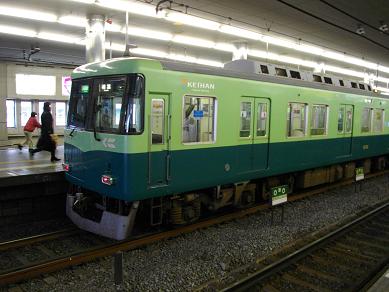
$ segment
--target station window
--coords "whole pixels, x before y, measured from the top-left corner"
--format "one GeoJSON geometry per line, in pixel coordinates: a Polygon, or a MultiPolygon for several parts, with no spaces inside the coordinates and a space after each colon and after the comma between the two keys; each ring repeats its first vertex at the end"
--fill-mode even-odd
{"type": "Polygon", "coordinates": [[[15,100],[6,100],[6,104],[7,120],[7,127],[10,128],[15,128],[16,126],[16,117],[15,112],[16,114],[15,107],[15,100]]]}
{"type": "Polygon", "coordinates": [[[151,122],[151,132],[152,144],[163,144],[164,142],[164,100],[162,99],[152,99],[152,103],[151,122]]]}
{"type": "Polygon", "coordinates": [[[363,108],[362,114],[361,127],[361,132],[366,133],[366,132],[370,132],[371,128],[371,115],[372,109],[370,108],[363,108]]]}
{"type": "Polygon", "coordinates": [[[257,123],[256,136],[266,136],[267,128],[266,130],[267,118],[268,115],[267,110],[267,104],[265,103],[258,103],[257,112],[257,123]]]}
{"type": "Polygon", "coordinates": [[[345,110],[345,106],[341,106],[339,109],[338,114],[338,130],[337,130],[339,134],[343,134],[344,132],[344,124],[345,110]]]}
{"type": "Polygon", "coordinates": [[[329,77],[324,77],[324,82],[327,84],[332,84],[332,79],[329,77]]]}
{"type": "Polygon", "coordinates": [[[32,103],[29,101],[21,101],[21,109],[20,114],[21,122],[21,126],[25,126],[27,122],[31,115],[32,109],[32,103]]]}
{"type": "Polygon", "coordinates": [[[306,132],[306,122],[307,108],[307,104],[301,103],[289,103],[287,115],[287,127],[288,137],[300,137],[305,136],[306,132]]]}
{"type": "Polygon", "coordinates": [[[56,126],[65,126],[66,124],[66,103],[64,102],[56,102],[55,105],[55,114],[56,126]]]}
{"type": "Polygon", "coordinates": [[[318,82],[322,82],[322,80],[321,76],[317,75],[314,74],[313,77],[313,81],[318,82]]]}
{"type": "Polygon", "coordinates": [[[215,123],[216,99],[212,97],[184,96],[183,119],[183,143],[198,143],[215,142],[215,123]]]}
{"type": "Polygon", "coordinates": [[[312,107],[311,122],[311,135],[325,135],[327,132],[327,122],[328,106],[326,105],[313,105],[312,107]]]}
{"type": "Polygon", "coordinates": [[[339,78],[339,82],[340,86],[344,86],[344,81],[340,79],[339,78]]]}
{"type": "Polygon", "coordinates": [[[250,102],[241,102],[240,107],[240,137],[250,137],[251,133],[251,111],[252,103],[250,102]]]}
{"type": "Polygon", "coordinates": [[[269,74],[269,71],[267,66],[265,65],[260,65],[261,71],[263,74],[269,74]]]}
{"type": "Polygon", "coordinates": [[[373,128],[374,132],[381,132],[383,131],[384,117],[384,110],[382,109],[374,109],[373,120],[373,128]]]}
{"type": "Polygon", "coordinates": [[[287,74],[287,73],[286,69],[281,68],[277,68],[276,66],[275,71],[276,69],[276,74],[277,76],[288,77],[287,74]]]}

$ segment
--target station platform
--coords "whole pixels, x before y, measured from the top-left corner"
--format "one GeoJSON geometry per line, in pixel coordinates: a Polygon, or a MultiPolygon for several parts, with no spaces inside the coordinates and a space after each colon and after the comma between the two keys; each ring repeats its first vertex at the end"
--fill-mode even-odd
{"type": "Polygon", "coordinates": [[[389,291],[389,267],[384,274],[368,289],[368,292],[378,292],[389,291]]]}
{"type": "Polygon", "coordinates": [[[56,156],[62,160],[54,163],[50,161],[50,153],[45,151],[38,152],[31,156],[27,148],[20,150],[15,147],[10,148],[0,149],[0,226],[11,226],[15,223],[23,223],[26,221],[51,219],[57,216],[65,216],[65,202],[68,185],[62,168],[63,156],[63,145],[57,148],[56,156]]]}
{"type": "Polygon", "coordinates": [[[62,159],[61,161],[55,162],[50,162],[50,153],[46,151],[42,151],[34,154],[34,156],[30,155],[27,148],[20,150],[16,148],[12,148],[0,149],[0,187],[9,186],[16,184],[28,184],[55,180],[63,176],[62,164],[63,160],[63,146],[59,146],[56,153],[57,157],[62,159]]]}

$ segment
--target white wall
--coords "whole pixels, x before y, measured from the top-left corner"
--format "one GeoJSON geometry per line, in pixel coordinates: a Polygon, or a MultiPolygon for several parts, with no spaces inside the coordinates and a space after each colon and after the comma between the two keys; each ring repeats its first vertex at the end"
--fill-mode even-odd
{"type": "Polygon", "coordinates": [[[63,101],[68,102],[69,98],[70,97],[62,95],[62,76],[70,76],[73,69],[71,68],[56,67],[50,66],[30,66],[8,63],[0,63],[0,140],[4,138],[1,131],[2,127],[3,126],[3,129],[6,121],[6,113],[5,100],[10,99],[16,101],[16,128],[6,128],[8,135],[23,135],[23,129],[24,125],[21,125],[21,114],[20,101],[32,101],[32,110],[36,112],[40,115],[38,108],[39,101],[50,101],[52,104],[52,112],[54,120],[54,129],[57,134],[62,134],[64,127],[55,125],[55,101],[63,101]],[[56,90],[55,95],[50,96],[38,95],[22,95],[16,93],[16,83],[15,78],[16,74],[48,75],[56,77],[56,90]]]}

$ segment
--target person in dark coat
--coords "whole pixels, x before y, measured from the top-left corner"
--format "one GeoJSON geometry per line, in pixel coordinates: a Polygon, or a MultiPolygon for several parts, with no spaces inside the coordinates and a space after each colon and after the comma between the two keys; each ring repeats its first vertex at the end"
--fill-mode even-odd
{"type": "Polygon", "coordinates": [[[51,153],[51,160],[52,162],[61,160],[59,158],[55,157],[56,146],[56,142],[53,140],[51,135],[54,133],[53,128],[53,118],[51,112],[50,102],[44,102],[43,112],[41,116],[41,134],[40,136],[37,144],[37,148],[30,151],[32,155],[37,152],[43,151],[47,151],[51,153]]]}

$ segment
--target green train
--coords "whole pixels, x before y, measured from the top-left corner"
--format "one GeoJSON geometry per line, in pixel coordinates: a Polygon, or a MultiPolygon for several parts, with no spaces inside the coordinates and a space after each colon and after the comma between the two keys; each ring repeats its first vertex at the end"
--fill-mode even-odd
{"type": "Polygon", "coordinates": [[[213,68],[138,58],[119,58],[97,63],[87,64],[75,69],[72,75],[72,88],[65,137],[65,159],[63,167],[72,186],[67,198],[67,214],[79,227],[111,238],[122,239],[129,236],[134,225],[185,224],[196,220],[205,212],[216,211],[227,206],[241,208],[269,198],[272,187],[287,185],[290,193],[295,188],[304,188],[354,177],[356,168],[363,167],[365,173],[385,167],[389,150],[389,121],[384,113],[389,109],[388,100],[361,85],[350,88],[325,83],[292,78],[242,70],[213,68]]]}

